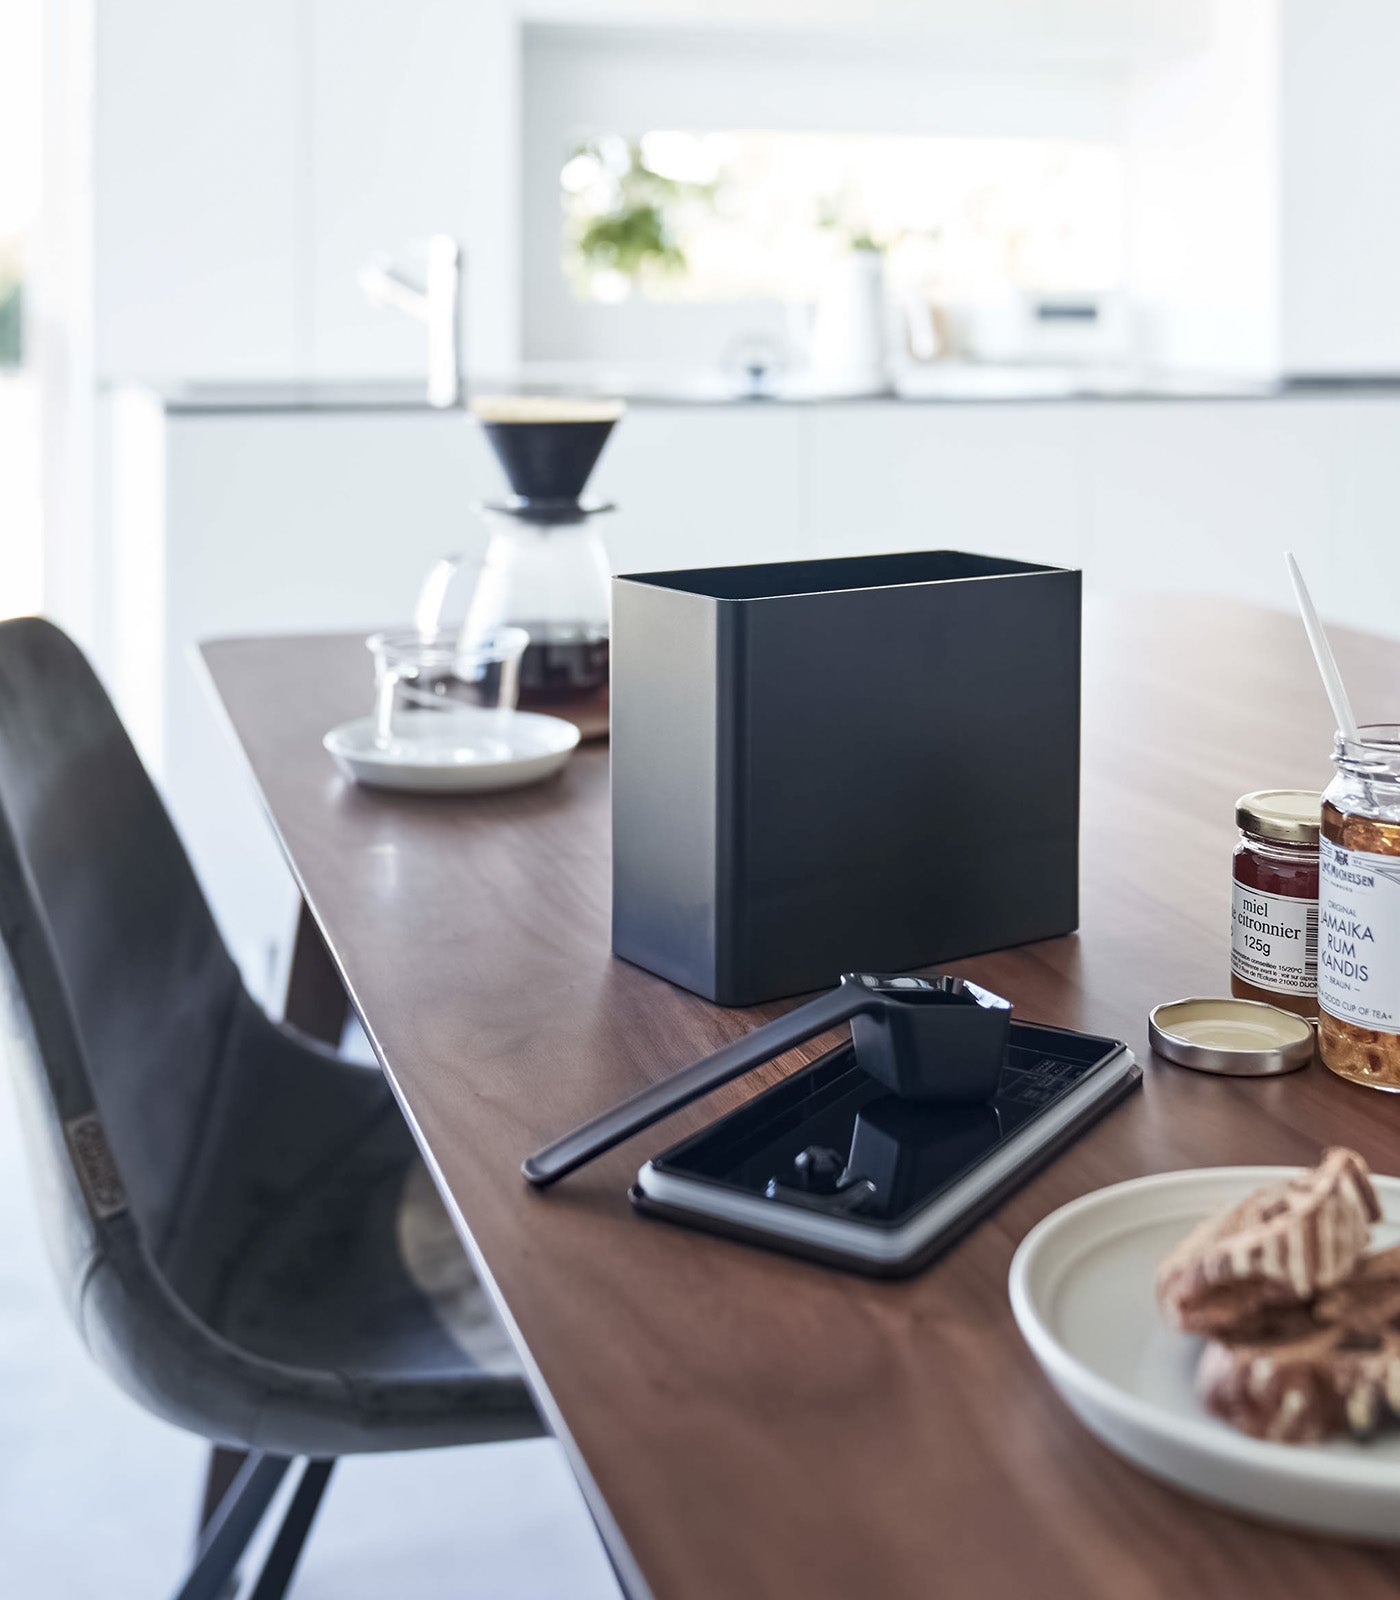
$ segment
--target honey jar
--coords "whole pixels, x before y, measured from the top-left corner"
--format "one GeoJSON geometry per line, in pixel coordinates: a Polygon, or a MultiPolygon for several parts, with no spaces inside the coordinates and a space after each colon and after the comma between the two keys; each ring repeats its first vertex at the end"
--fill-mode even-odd
{"type": "Polygon", "coordinates": [[[1326,1067],[1349,1081],[1389,1091],[1400,1091],[1400,725],[1364,725],[1353,740],[1338,734],[1333,760],[1337,773],[1323,795],[1320,850],[1319,1049],[1326,1067]]]}
{"type": "Polygon", "coordinates": [[[1317,1016],[1317,955],[1318,947],[1320,796],[1313,790],[1263,790],[1241,796],[1235,808],[1240,837],[1234,856],[1231,931],[1231,992],[1237,998],[1266,1003],[1310,1019],[1317,1016]]]}

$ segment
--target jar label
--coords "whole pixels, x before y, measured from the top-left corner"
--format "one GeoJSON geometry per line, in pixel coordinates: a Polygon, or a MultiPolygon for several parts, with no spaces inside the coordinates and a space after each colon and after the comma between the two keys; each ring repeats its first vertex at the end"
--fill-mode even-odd
{"type": "Polygon", "coordinates": [[[1331,1016],[1366,1028],[1400,1034],[1400,857],[1344,849],[1324,837],[1320,843],[1320,908],[1319,1003],[1331,1016]]]}
{"type": "Polygon", "coordinates": [[[1314,994],[1318,985],[1318,900],[1285,896],[1248,887],[1235,881],[1231,924],[1231,964],[1233,975],[1258,988],[1284,993],[1314,994]]]}

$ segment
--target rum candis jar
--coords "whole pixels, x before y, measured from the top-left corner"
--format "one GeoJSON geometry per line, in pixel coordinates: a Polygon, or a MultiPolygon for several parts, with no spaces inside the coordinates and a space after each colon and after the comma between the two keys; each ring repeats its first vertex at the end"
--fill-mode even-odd
{"type": "Polygon", "coordinates": [[[1317,1017],[1317,980],[1320,796],[1313,790],[1265,790],[1243,795],[1235,806],[1240,839],[1234,854],[1231,930],[1231,993],[1238,998],[1261,1001],[1308,1018],[1317,1017]]]}
{"type": "Polygon", "coordinates": [[[1400,725],[1376,724],[1361,727],[1355,740],[1338,735],[1333,760],[1337,773],[1323,795],[1319,868],[1319,1046],[1325,1066],[1347,1080],[1390,1091],[1400,1091],[1400,725]]]}

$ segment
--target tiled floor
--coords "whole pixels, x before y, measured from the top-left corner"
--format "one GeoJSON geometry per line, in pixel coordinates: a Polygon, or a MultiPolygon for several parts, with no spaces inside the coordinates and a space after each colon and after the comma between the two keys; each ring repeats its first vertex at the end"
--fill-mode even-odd
{"type": "MultiPolygon", "coordinates": [[[[92,1367],[64,1315],[44,1259],[9,1087],[0,1083],[0,1593],[15,1600],[148,1600],[174,1591],[188,1550],[204,1463],[203,1444],[147,1416],[92,1367]]],[[[345,1461],[337,1468],[293,1589],[299,1600],[617,1600],[615,1581],[561,1452],[550,1440],[345,1461]]]]}

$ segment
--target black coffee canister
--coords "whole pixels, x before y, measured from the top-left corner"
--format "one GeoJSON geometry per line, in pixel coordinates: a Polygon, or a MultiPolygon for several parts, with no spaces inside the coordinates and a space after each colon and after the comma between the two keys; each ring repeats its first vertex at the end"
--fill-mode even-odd
{"type": "Polygon", "coordinates": [[[744,1005],[831,985],[843,970],[904,970],[1062,934],[1077,927],[1081,576],[1075,571],[952,551],[930,552],[629,575],[613,579],[612,670],[613,943],[615,953],[723,1005],[744,1005]]]}

